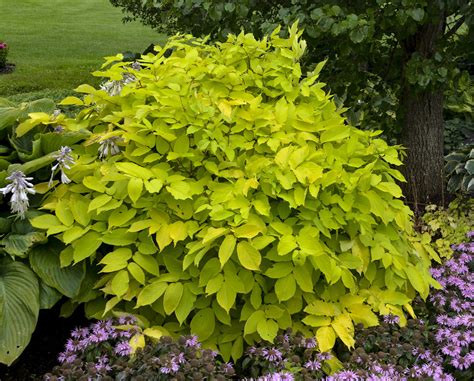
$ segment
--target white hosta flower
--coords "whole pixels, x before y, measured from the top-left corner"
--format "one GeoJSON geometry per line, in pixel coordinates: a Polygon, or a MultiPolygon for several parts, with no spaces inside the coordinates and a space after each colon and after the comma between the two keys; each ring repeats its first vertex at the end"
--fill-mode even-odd
{"type": "Polygon", "coordinates": [[[120,95],[121,91],[124,86],[128,84],[136,81],[136,77],[134,75],[127,73],[126,72],[123,76],[122,80],[116,81],[118,80],[114,80],[108,81],[106,82],[101,85],[100,86],[101,89],[107,92],[107,94],[111,96],[115,96],[120,95]]]}
{"type": "Polygon", "coordinates": [[[57,109],[56,108],[53,112],[53,117],[52,119],[54,120],[62,113],[61,110],[57,109]]]}
{"type": "Polygon", "coordinates": [[[99,159],[104,159],[108,157],[108,156],[112,156],[120,153],[121,151],[120,147],[116,144],[116,142],[124,140],[120,137],[116,136],[103,140],[99,142],[100,146],[98,150],[99,154],[99,159]]]}
{"type": "Polygon", "coordinates": [[[138,71],[142,70],[141,69],[141,67],[140,63],[139,63],[136,61],[134,61],[131,66],[133,70],[138,71]]]}
{"type": "Polygon", "coordinates": [[[12,182],[3,188],[0,188],[0,193],[1,191],[5,197],[8,193],[12,193],[10,200],[11,212],[23,219],[25,218],[25,214],[28,209],[29,203],[28,194],[35,194],[34,185],[28,181],[34,180],[32,177],[26,177],[22,171],[15,171],[9,176],[5,179],[12,182]]]}
{"type": "Polygon", "coordinates": [[[71,169],[71,165],[76,164],[71,154],[72,150],[69,146],[64,146],[52,157],[56,158],[56,164],[52,167],[51,172],[51,177],[48,185],[51,187],[52,186],[53,178],[55,174],[57,169],[59,169],[61,174],[61,183],[66,184],[72,182],[67,176],[64,171],[67,169],[71,169]]]}

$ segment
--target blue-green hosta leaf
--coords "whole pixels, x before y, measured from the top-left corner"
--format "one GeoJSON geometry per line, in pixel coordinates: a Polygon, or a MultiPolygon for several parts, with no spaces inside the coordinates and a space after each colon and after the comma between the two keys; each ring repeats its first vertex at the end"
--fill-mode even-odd
{"type": "Polygon", "coordinates": [[[474,175],[474,159],[471,159],[467,161],[464,168],[465,168],[470,175],[474,175]]]}
{"type": "Polygon", "coordinates": [[[32,268],[41,279],[49,286],[54,288],[68,297],[72,298],[78,295],[85,273],[83,264],[78,264],[69,266],[62,268],[60,264],[59,254],[61,250],[58,246],[50,243],[51,244],[38,246],[32,249],[29,258],[30,264],[32,268]]]}
{"type": "Polygon", "coordinates": [[[49,286],[40,279],[39,278],[40,297],[39,295],[40,303],[40,309],[49,309],[53,307],[62,297],[63,295],[55,289],[49,286]]]}
{"type": "Polygon", "coordinates": [[[40,305],[39,300],[39,289],[37,277],[25,264],[17,261],[13,261],[8,258],[4,258],[0,260],[0,363],[10,365],[23,351],[30,341],[31,335],[35,329],[38,317],[40,305]]]}
{"type": "Polygon", "coordinates": [[[33,245],[37,243],[41,243],[45,242],[46,238],[44,233],[40,232],[31,232],[26,234],[16,234],[12,233],[8,234],[2,239],[0,243],[5,251],[12,256],[15,256],[24,258],[28,255],[28,251],[33,245]]]}

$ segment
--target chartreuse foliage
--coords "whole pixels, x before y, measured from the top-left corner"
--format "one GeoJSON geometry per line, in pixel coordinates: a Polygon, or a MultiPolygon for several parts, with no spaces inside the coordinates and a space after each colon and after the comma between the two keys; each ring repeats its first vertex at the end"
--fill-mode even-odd
{"type": "Polygon", "coordinates": [[[422,231],[429,235],[434,248],[442,258],[449,259],[453,253],[452,245],[462,243],[465,238],[467,233],[474,230],[474,198],[459,197],[451,202],[447,208],[438,207],[434,205],[428,205],[425,212],[422,217],[422,231]]]}
{"type": "Polygon", "coordinates": [[[211,45],[189,36],[178,36],[141,59],[139,72],[112,56],[97,74],[115,82],[134,75],[117,96],[85,85],[78,88],[85,98],[67,98],[63,103],[85,106],[77,118],[62,122],[68,129],[88,128],[93,134],[88,143],[75,149],[78,158],[71,175],[74,184],[58,186],[43,205],[52,212],[33,219],[33,224],[68,245],[59,257],[64,267],[85,261],[98,266],[96,298],[87,300],[86,309],[91,316],[100,317],[112,310],[138,313],[151,324],[143,333],[154,336],[190,332],[197,334],[205,345],[217,348],[225,358],[242,356],[244,344],[262,340],[272,341],[280,330],[291,327],[308,335],[316,335],[322,351],[330,350],[338,337],[348,346],[353,346],[354,321],[370,326],[378,324],[377,313],[404,315],[403,308],[412,313],[410,302],[417,292],[426,298],[431,280],[428,270],[429,258],[415,250],[407,238],[412,231],[409,209],[404,204],[394,179],[404,180],[392,165],[400,165],[398,147],[390,147],[373,132],[362,131],[345,124],[340,112],[317,79],[323,64],[303,77],[299,61],[306,47],[294,25],[286,39],[280,38],[277,29],[268,39],[256,40],[251,34],[230,35],[226,42],[211,45]],[[97,153],[100,144],[111,144],[111,138],[122,151],[99,161],[97,153]]]}
{"type": "Polygon", "coordinates": [[[48,240],[44,232],[34,229],[29,222],[29,218],[39,214],[35,209],[40,203],[42,194],[48,191],[48,181],[51,171],[51,166],[60,147],[74,144],[88,136],[88,131],[60,133],[53,132],[53,128],[60,124],[65,115],[51,115],[56,105],[52,100],[44,99],[16,104],[0,97],[0,188],[4,188],[9,182],[6,178],[15,171],[20,171],[32,178],[36,193],[29,201],[30,207],[24,219],[15,218],[9,211],[12,195],[0,193],[0,362],[9,365],[21,354],[29,342],[35,328],[40,309],[50,308],[64,295],[70,297],[78,295],[84,274],[83,265],[61,269],[58,256],[64,245],[54,239],[48,240]],[[43,122],[33,127],[26,133],[21,133],[20,123],[40,118],[43,122]]]}

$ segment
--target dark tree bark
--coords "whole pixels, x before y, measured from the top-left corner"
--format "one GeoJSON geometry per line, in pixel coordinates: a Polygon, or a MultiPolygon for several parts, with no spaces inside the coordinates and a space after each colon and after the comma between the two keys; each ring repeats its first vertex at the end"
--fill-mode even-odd
{"type": "MultiPolygon", "coordinates": [[[[416,213],[424,211],[424,206],[429,203],[434,203],[439,205],[444,203],[445,186],[444,177],[444,154],[443,150],[444,142],[443,105],[444,104],[443,87],[429,87],[424,90],[414,89],[410,84],[403,69],[402,80],[402,86],[400,104],[400,114],[402,125],[401,142],[407,149],[407,156],[404,161],[403,171],[407,181],[404,185],[404,193],[408,202],[416,213]]],[[[418,54],[426,58],[432,58],[436,51],[437,44],[443,35],[445,24],[445,15],[439,14],[438,22],[422,25],[413,35],[401,42],[405,55],[405,64],[409,61],[413,54],[418,54]]]]}
{"type": "Polygon", "coordinates": [[[404,113],[401,142],[406,148],[407,156],[404,161],[403,171],[407,181],[404,185],[404,192],[408,202],[412,205],[415,212],[423,212],[425,204],[431,203],[440,204],[444,203],[444,158],[443,154],[444,136],[443,111],[443,91],[414,93],[407,89],[404,93],[401,100],[404,113]]]}

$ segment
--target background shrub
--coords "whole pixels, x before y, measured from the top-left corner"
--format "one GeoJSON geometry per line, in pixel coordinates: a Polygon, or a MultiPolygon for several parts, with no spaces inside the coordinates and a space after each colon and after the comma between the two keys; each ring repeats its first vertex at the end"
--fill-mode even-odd
{"type": "MultiPolygon", "coordinates": [[[[68,97],[61,103],[85,106],[76,118],[63,121],[68,130],[87,128],[93,135],[86,144],[74,148],[78,160],[71,173],[72,185],[60,184],[42,206],[52,212],[35,218],[33,224],[68,245],[59,255],[62,266],[87,263],[96,285],[74,299],[75,303],[85,302],[88,316],[100,318],[112,310],[137,313],[150,324],[144,335],[196,333],[205,347],[217,348],[225,360],[242,356],[245,342],[273,341],[280,330],[291,328],[317,338],[320,350],[329,351],[338,337],[349,347],[353,346],[354,322],[370,326],[378,324],[377,312],[397,314],[404,323],[404,308],[411,313],[410,302],[418,292],[425,298],[433,281],[428,272],[430,258],[421,245],[416,251],[408,237],[412,233],[411,214],[395,181],[404,179],[392,165],[400,165],[398,147],[390,147],[373,132],[361,131],[346,124],[342,115],[317,79],[323,63],[304,77],[299,62],[306,45],[293,25],[288,39],[279,38],[278,29],[267,39],[257,40],[251,35],[230,36],[226,42],[212,45],[191,36],[178,36],[137,63],[118,62],[122,57],[111,57],[97,75],[107,79],[99,90],[84,84],[77,89],[85,98],[68,97]]],[[[25,132],[42,121],[38,119],[24,124],[25,132]]]]}

